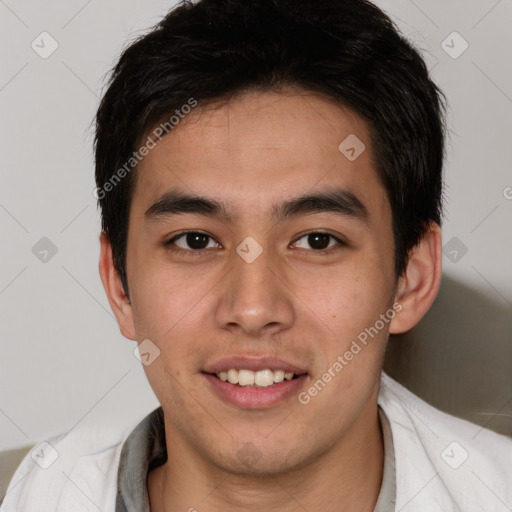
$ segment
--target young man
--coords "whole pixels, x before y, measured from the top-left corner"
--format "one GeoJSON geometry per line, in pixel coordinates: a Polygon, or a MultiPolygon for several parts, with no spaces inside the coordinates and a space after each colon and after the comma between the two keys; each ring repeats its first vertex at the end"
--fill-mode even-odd
{"type": "Polygon", "coordinates": [[[100,275],[123,336],[138,342],[147,377],[161,405],[135,428],[79,429],[49,440],[49,447],[60,455],[44,468],[28,455],[14,474],[1,511],[226,511],[469,511],[504,511],[512,508],[512,440],[470,423],[432,408],[381,371],[388,335],[409,330],[422,318],[436,297],[441,279],[442,166],[444,146],[443,102],[419,54],[397,32],[387,15],[364,0],[255,0],[204,0],[174,9],[156,28],[125,50],[97,113],[96,158],[97,195],[102,213],[100,275]]]}

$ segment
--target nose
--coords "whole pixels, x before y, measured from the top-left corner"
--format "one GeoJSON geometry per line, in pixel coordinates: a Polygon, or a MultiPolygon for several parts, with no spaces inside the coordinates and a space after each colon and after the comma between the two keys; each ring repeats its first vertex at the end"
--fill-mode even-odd
{"type": "Polygon", "coordinates": [[[230,331],[236,334],[241,334],[255,338],[275,333],[288,328],[293,324],[295,316],[293,304],[293,294],[280,266],[268,256],[268,251],[264,250],[254,261],[249,262],[245,260],[237,253],[233,253],[231,270],[221,284],[219,297],[215,312],[215,318],[219,327],[230,331]]]}

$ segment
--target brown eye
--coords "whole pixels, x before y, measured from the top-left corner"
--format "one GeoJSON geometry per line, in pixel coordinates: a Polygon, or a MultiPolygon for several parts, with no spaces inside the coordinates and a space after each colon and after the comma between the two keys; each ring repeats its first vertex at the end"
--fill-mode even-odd
{"type": "Polygon", "coordinates": [[[336,246],[336,242],[340,245],[345,245],[342,241],[333,235],[326,233],[319,232],[315,232],[304,235],[295,242],[296,247],[308,249],[309,247],[315,251],[324,251],[333,247],[336,246]],[[300,241],[305,240],[302,242],[300,241]]]}
{"type": "Polygon", "coordinates": [[[204,233],[189,231],[188,232],[184,232],[174,237],[165,243],[166,247],[177,252],[197,252],[214,247],[218,245],[211,236],[204,233]],[[178,247],[176,249],[172,246],[178,247]]]}

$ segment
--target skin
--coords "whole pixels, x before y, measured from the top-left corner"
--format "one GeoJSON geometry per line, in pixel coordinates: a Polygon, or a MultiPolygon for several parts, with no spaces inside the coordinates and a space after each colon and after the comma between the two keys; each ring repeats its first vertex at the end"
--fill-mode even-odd
{"type": "Polygon", "coordinates": [[[377,404],[387,334],[404,332],[414,326],[428,310],[438,292],[441,276],[441,230],[435,222],[412,252],[406,271],[397,281],[393,273],[394,255],[391,208],[375,170],[368,126],[355,112],[317,95],[290,89],[277,92],[249,92],[213,109],[195,109],[140,162],[130,213],[127,253],[128,301],[113,263],[108,237],[101,235],[100,275],[123,336],[139,342],[148,338],[162,351],[153,363],[143,368],[164,411],[168,461],[148,474],[148,488],[152,512],[196,509],[200,511],[338,511],[341,502],[345,511],[373,511],[381,485],[384,453],[377,404]],[[302,364],[308,369],[306,391],[349,347],[358,334],[374,324],[397,301],[402,310],[305,406],[294,396],[266,410],[244,410],[224,403],[211,389],[201,372],[205,365],[227,355],[273,355],[302,364]],[[369,211],[368,223],[331,212],[309,213],[277,222],[268,216],[272,206],[301,194],[326,190],[341,186],[356,195],[369,211]],[[189,213],[146,220],[145,213],[166,190],[174,188],[223,201],[233,214],[232,222],[189,213]],[[187,253],[175,254],[163,243],[185,230],[198,230],[212,237],[200,256],[194,256],[184,237],[174,242],[187,253]],[[366,150],[352,163],[337,148],[350,133],[365,143],[366,150]],[[304,235],[320,231],[344,238],[346,247],[328,238],[330,253],[313,248],[304,235]],[[258,241],[264,252],[249,264],[235,250],[248,235],[258,241]],[[260,456],[248,464],[236,454],[250,441],[260,456]]]}

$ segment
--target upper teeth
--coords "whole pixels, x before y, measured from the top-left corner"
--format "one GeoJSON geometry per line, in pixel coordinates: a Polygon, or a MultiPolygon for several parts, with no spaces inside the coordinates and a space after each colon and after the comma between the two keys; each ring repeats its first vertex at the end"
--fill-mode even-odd
{"type": "Polygon", "coordinates": [[[266,387],[276,383],[283,382],[284,379],[289,380],[293,379],[294,373],[292,372],[286,372],[282,370],[277,370],[273,371],[269,369],[261,370],[256,372],[245,369],[230,369],[227,371],[222,371],[216,374],[218,378],[223,381],[227,381],[232,384],[238,384],[241,386],[253,386],[266,387]]]}

